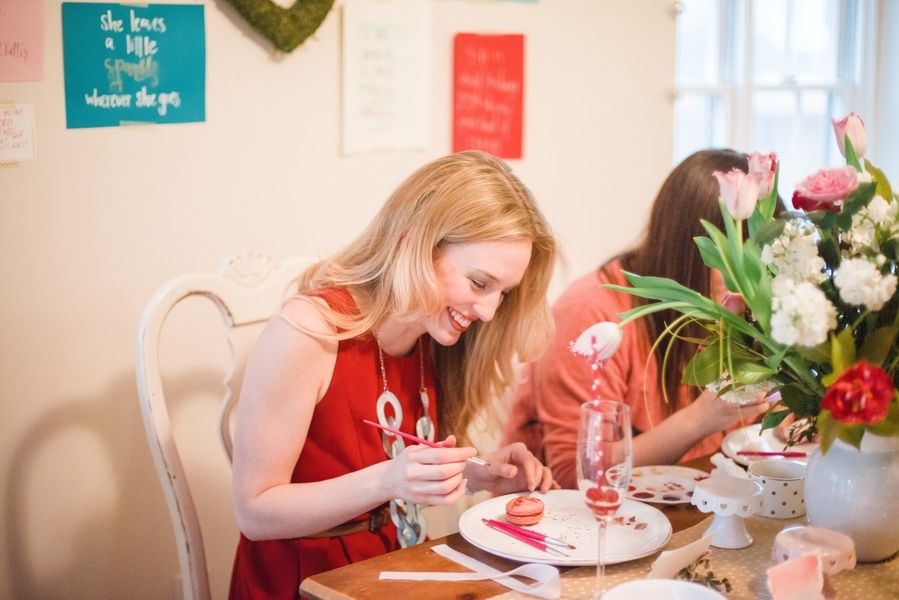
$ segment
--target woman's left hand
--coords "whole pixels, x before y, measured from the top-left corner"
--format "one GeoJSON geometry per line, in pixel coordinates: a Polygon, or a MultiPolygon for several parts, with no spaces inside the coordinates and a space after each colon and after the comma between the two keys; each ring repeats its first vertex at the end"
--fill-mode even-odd
{"type": "Polygon", "coordinates": [[[465,472],[469,488],[474,491],[487,490],[499,495],[521,491],[538,491],[545,492],[552,488],[560,488],[553,479],[551,470],[540,462],[527,448],[523,443],[517,442],[499,449],[488,455],[483,456],[489,464],[485,466],[470,464],[466,467],[465,472]]]}

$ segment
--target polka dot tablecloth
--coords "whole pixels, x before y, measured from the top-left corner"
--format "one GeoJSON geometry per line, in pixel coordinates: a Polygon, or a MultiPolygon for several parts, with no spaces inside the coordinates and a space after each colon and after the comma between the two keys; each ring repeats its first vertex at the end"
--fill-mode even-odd
{"type": "MultiPolygon", "coordinates": [[[[729,599],[736,600],[771,599],[766,583],[766,570],[776,563],[770,556],[775,537],[784,527],[808,524],[805,517],[794,519],[772,519],[755,516],[745,520],[747,529],[754,540],[749,547],[737,550],[711,549],[711,570],[719,577],[727,577],[733,586],[732,592],[724,595],[729,599]]],[[[880,563],[859,563],[856,568],[831,577],[830,581],[840,600],[897,600],[899,596],[899,557],[880,563]]],[[[565,600],[589,600],[592,596],[596,567],[580,567],[567,570],[561,574],[562,596],[565,600]]],[[[606,567],[606,578],[608,587],[628,581],[646,577],[658,553],[645,558],[606,567]]],[[[696,525],[674,534],[664,549],[673,549],[699,539],[709,525],[711,517],[696,525]]],[[[514,591],[494,597],[498,600],[522,600],[532,598],[514,591]]]]}

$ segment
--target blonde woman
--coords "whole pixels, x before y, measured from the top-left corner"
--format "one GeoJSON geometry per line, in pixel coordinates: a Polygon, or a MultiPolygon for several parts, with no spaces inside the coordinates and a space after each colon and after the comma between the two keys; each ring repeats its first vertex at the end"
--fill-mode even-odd
{"type": "Polygon", "coordinates": [[[512,359],[536,359],[548,342],[552,322],[545,297],[556,255],[556,244],[530,193],[504,163],[489,155],[471,151],[441,158],[417,170],[395,191],[367,229],[346,248],[306,271],[298,292],[268,324],[249,359],[236,418],[233,491],[241,537],[232,574],[231,598],[297,598],[299,582],[310,575],[421,541],[427,533],[418,506],[454,504],[469,489],[498,493],[551,488],[553,475],[521,443],[512,444],[483,457],[487,465],[467,461],[478,452],[465,444],[467,428],[473,417],[512,382],[512,359]],[[439,442],[439,447],[412,444],[364,423],[365,419],[439,442]]]}

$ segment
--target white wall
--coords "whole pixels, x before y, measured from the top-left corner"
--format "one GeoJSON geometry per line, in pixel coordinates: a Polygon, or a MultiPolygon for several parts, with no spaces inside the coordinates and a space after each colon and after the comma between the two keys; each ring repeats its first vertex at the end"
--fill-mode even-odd
{"type": "MultiPolygon", "coordinates": [[[[533,3],[445,0],[434,2],[434,80],[433,141],[428,151],[339,156],[340,1],[313,38],[289,55],[272,54],[266,41],[253,34],[224,0],[206,1],[207,122],[183,125],[65,130],[59,0],[44,0],[44,81],[0,85],[0,98],[36,105],[38,160],[0,171],[0,323],[2,327],[0,450],[0,598],[164,598],[173,594],[178,566],[163,497],[152,467],[138,409],[133,370],[136,327],[142,308],[154,290],[176,273],[208,269],[239,250],[257,250],[276,256],[329,253],[362,228],[392,188],[415,167],[450,150],[451,36],[458,31],[526,33],[525,157],[511,165],[535,193],[557,233],[571,264],[556,287],[635,239],[648,205],[671,162],[674,23],[670,0],[543,0],[533,3]]],[[[220,350],[210,366],[181,367],[176,386],[188,396],[175,407],[180,430],[186,437],[205,439],[225,350],[220,350]]],[[[227,474],[217,453],[197,475],[220,518],[228,518],[227,474]]],[[[235,540],[227,528],[216,542],[213,588],[224,594],[235,540]]],[[[200,352],[187,342],[175,344],[175,354],[186,359],[200,352]]],[[[201,329],[216,316],[200,310],[201,317],[181,320],[201,329]]]]}

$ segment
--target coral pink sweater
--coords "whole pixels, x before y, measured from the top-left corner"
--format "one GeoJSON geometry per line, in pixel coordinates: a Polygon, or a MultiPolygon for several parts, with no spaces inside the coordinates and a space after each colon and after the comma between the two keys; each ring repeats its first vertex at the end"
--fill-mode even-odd
{"type": "MultiPolygon", "coordinates": [[[[504,443],[523,441],[538,456],[542,455],[557,481],[565,488],[575,488],[575,451],[581,404],[594,396],[591,388],[594,377],[587,361],[569,350],[568,345],[592,324],[601,321],[620,321],[619,314],[634,307],[634,297],[602,287],[606,283],[627,285],[619,261],[613,260],[605,267],[575,280],[554,303],[553,310],[556,330],[547,350],[539,360],[523,366],[518,386],[512,396],[510,411],[504,434],[504,443]]],[[[600,371],[599,396],[608,399],[619,399],[630,406],[634,433],[647,431],[662,421],[669,412],[659,385],[657,361],[651,351],[651,342],[641,320],[624,325],[622,346],[600,371]]],[[[703,439],[682,457],[682,461],[713,453],[720,447],[723,433],[716,433],[703,439]]],[[[686,407],[698,390],[682,385],[676,398],[670,398],[677,408],[686,407]]]]}

